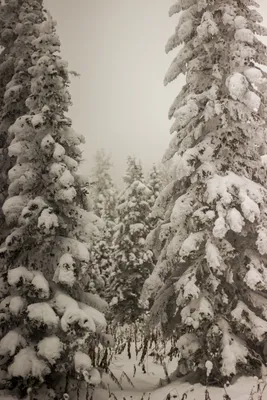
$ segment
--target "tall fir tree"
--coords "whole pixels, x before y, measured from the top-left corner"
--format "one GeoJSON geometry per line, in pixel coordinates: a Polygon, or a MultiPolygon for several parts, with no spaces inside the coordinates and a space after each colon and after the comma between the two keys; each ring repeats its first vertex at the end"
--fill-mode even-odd
{"type": "Polygon", "coordinates": [[[144,179],[143,168],[142,170],[141,160],[137,161],[136,157],[132,156],[128,156],[127,161],[127,167],[125,175],[123,179],[125,184],[127,185],[131,185],[134,181],[142,181],[142,183],[144,179]]]}
{"type": "MultiPolygon", "coordinates": [[[[0,345],[1,365],[1,387],[6,397],[10,392],[20,398],[26,397],[27,391],[36,399],[62,399],[64,394],[76,397],[80,391],[80,398],[88,398],[87,392],[101,382],[100,372],[96,367],[95,348],[99,343],[108,344],[109,338],[103,333],[106,328],[105,318],[101,310],[104,306],[96,296],[82,291],[88,275],[90,253],[88,247],[96,230],[96,217],[88,208],[88,182],[77,171],[81,158],[80,144],[84,138],[75,133],[71,126],[71,121],[66,115],[70,102],[67,64],[60,57],[60,41],[55,32],[55,25],[50,16],[44,12],[42,0],[25,0],[18,3],[20,7],[16,27],[22,48],[30,42],[35,50],[31,54],[32,66],[28,69],[31,76],[30,94],[26,101],[28,113],[16,119],[9,132],[13,139],[9,146],[9,155],[16,158],[16,163],[9,173],[8,198],[2,207],[10,232],[1,251],[0,319],[1,335],[0,345]]],[[[12,81],[16,91],[16,69],[12,81]]]]}
{"type": "Polygon", "coordinates": [[[112,266],[112,239],[114,231],[115,221],[117,217],[117,211],[116,207],[118,192],[111,176],[110,170],[112,166],[111,156],[106,154],[104,150],[102,149],[97,151],[95,158],[95,163],[92,174],[92,197],[96,214],[102,218],[104,222],[104,226],[99,236],[96,236],[92,249],[91,256],[91,266],[90,275],[92,279],[90,279],[89,286],[90,290],[105,298],[107,293],[108,281],[112,266]]]}
{"type": "MultiPolygon", "coordinates": [[[[14,163],[14,158],[8,155],[8,147],[13,137],[8,132],[9,128],[19,116],[26,114],[26,107],[25,102],[30,93],[30,76],[28,69],[31,65],[31,55],[33,51],[32,39],[38,34],[35,28],[35,22],[41,22],[43,17],[41,12],[33,14],[29,13],[21,16],[20,12],[23,0],[1,1],[0,10],[0,43],[2,50],[0,57],[0,159],[0,225],[1,227],[0,238],[4,239],[8,233],[8,228],[5,223],[4,216],[2,212],[2,206],[8,195],[8,171],[14,163]]],[[[33,2],[30,7],[36,7],[33,2]]]]}
{"type": "Polygon", "coordinates": [[[254,8],[258,6],[255,0],[179,0],[170,10],[170,16],[182,12],[174,34],[167,43],[167,52],[183,44],[164,79],[166,84],[174,80],[183,72],[186,76],[186,83],[170,108],[169,117],[174,119],[171,131],[173,137],[169,148],[165,155],[165,160],[172,160],[172,182],[163,189],[154,207],[153,214],[164,219],[154,238],[155,246],[161,242],[161,253],[154,271],[144,285],[141,301],[150,297],[154,300],[149,325],[153,327],[160,323],[166,336],[177,340],[174,350],[179,358],[176,374],[185,375],[194,370],[198,380],[206,381],[205,363],[210,360],[213,365],[209,378],[211,382],[221,383],[239,374],[259,375],[261,367],[267,360],[266,342],[267,332],[267,213],[267,196],[266,173],[267,168],[266,125],[267,100],[266,75],[259,65],[267,65],[267,48],[259,39],[258,35],[267,35],[267,30],[260,25],[262,18],[254,8]]]}
{"type": "Polygon", "coordinates": [[[143,311],[139,304],[140,291],[145,280],[149,275],[152,270],[153,258],[153,253],[146,248],[145,239],[151,228],[150,213],[151,209],[150,205],[151,191],[145,183],[141,163],[138,163],[134,157],[129,157],[127,171],[124,180],[126,184],[126,188],[119,197],[117,209],[118,209],[118,222],[113,240],[114,248],[112,256],[113,270],[110,280],[109,292],[113,298],[110,303],[115,320],[122,324],[125,323],[133,323],[139,318],[143,311]]]}
{"type": "Polygon", "coordinates": [[[153,165],[149,173],[147,180],[147,184],[148,186],[151,190],[152,194],[151,199],[151,206],[153,206],[156,200],[159,195],[160,191],[162,188],[162,179],[160,171],[157,167],[156,165],[153,165]]]}
{"type": "Polygon", "coordinates": [[[98,150],[95,156],[95,164],[92,173],[92,197],[94,202],[94,206],[96,214],[106,220],[111,222],[115,220],[116,216],[116,203],[117,191],[111,176],[110,170],[112,166],[111,156],[105,153],[106,152],[102,149],[98,150]]]}

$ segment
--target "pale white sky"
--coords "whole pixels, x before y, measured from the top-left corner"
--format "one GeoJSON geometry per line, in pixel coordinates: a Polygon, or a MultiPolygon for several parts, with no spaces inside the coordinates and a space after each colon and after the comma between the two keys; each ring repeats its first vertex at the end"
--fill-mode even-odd
{"type": "MultiPolygon", "coordinates": [[[[79,72],[82,76],[72,80],[71,91],[73,106],[70,111],[74,128],[85,136],[87,141],[84,151],[84,172],[92,167],[92,158],[98,148],[103,148],[111,154],[114,164],[113,175],[118,182],[124,172],[127,155],[133,154],[142,160],[146,169],[154,162],[159,162],[170,140],[169,130],[171,123],[168,119],[168,110],[183,82],[183,77],[165,88],[163,84],[164,75],[175,55],[175,51],[167,56],[164,50],[167,40],[172,33],[177,22],[177,17],[168,18],[169,7],[175,0],[45,0],[45,4],[58,23],[58,31],[62,44],[62,57],[68,61],[70,69],[79,72]]],[[[259,0],[263,17],[267,22],[267,7],[266,0],[259,0]]]]}

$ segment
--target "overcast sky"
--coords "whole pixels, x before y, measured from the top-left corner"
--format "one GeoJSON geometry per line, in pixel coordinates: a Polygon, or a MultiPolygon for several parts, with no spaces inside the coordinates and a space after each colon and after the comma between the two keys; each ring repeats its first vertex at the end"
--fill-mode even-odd
{"type": "MultiPolygon", "coordinates": [[[[169,130],[171,123],[168,119],[168,110],[174,98],[178,93],[184,78],[182,78],[164,88],[163,82],[164,76],[175,55],[175,51],[167,56],[164,51],[165,43],[172,33],[177,22],[177,17],[168,18],[169,7],[175,0],[45,0],[45,4],[58,23],[57,30],[62,43],[62,57],[68,61],[70,69],[79,72],[82,76],[72,80],[71,90],[73,105],[70,111],[74,128],[85,136],[87,141],[84,151],[84,161],[83,171],[90,170],[93,156],[98,148],[103,148],[112,155],[114,166],[114,178],[119,181],[124,172],[127,155],[135,155],[142,160],[146,170],[155,162],[160,161],[170,139],[169,130]]],[[[266,0],[260,0],[262,14],[267,22],[267,7],[266,0]]]]}

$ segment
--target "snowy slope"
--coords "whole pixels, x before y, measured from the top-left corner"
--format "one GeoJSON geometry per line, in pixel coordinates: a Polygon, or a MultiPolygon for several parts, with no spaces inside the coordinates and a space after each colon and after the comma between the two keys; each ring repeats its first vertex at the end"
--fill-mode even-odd
{"type": "MultiPolygon", "coordinates": [[[[115,376],[120,380],[123,390],[120,390],[116,384],[112,381],[110,377],[105,377],[104,381],[112,394],[119,400],[127,399],[132,400],[141,400],[142,396],[144,400],[164,400],[168,395],[179,400],[205,400],[205,387],[199,384],[193,385],[178,380],[166,386],[159,387],[160,379],[164,379],[164,372],[161,365],[154,363],[152,358],[148,357],[146,364],[147,374],[143,373],[136,360],[133,352],[133,358],[129,361],[126,352],[113,361],[111,369],[115,376]],[[124,374],[125,372],[135,387],[131,385],[124,374]],[[134,376],[134,366],[136,366],[136,375],[134,376]],[[187,397],[182,398],[185,392],[187,397]]],[[[267,400],[267,389],[263,394],[262,399],[256,396],[248,398],[253,388],[255,393],[258,381],[254,378],[244,378],[239,379],[234,385],[227,388],[227,392],[231,400],[267,400]]],[[[224,389],[221,388],[209,387],[210,400],[224,400],[224,389]]],[[[168,372],[171,373],[175,367],[175,362],[168,364],[168,372]]]]}

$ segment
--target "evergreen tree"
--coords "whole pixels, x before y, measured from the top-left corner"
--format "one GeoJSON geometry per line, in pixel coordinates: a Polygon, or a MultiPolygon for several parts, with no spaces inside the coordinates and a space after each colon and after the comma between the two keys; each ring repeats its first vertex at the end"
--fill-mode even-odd
{"type": "Polygon", "coordinates": [[[97,297],[82,290],[87,278],[90,258],[88,247],[96,230],[96,218],[88,208],[88,182],[77,171],[81,158],[80,144],[84,139],[75,133],[71,126],[71,120],[65,116],[70,102],[67,65],[60,57],[60,41],[55,32],[55,24],[42,8],[42,0],[23,0],[21,4],[17,20],[18,39],[23,47],[32,42],[34,51],[31,55],[32,66],[28,69],[31,76],[30,94],[26,101],[28,113],[16,119],[8,132],[14,138],[9,146],[9,154],[16,157],[16,163],[9,173],[9,197],[3,205],[3,210],[10,232],[1,250],[0,323],[1,387],[21,398],[31,389],[35,399],[62,399],[64,392],[73,397],[82,389],[89,390],[100,382],[100,371],[96,368],[95,349],[99,342],[108,343],[108,338],[103,332],[106,328],[105,318],[101,311],[103,304],[97,297]],[[37,34],[35,39],[32,33],[33,29],[37,34]]]}
{"type": "Polygon", "coordinates": [[[8,134],[8,130],[18,117],[26,113],[26,107],[25,102],[30,93],[30,75],[27,70],[31,65],[31,55],[33,51],[32,39],[36,36],[37,32],[34,23],[42,21],[43,15],[41,12],[33,14],[30,13],[30,7],[37,7],[33,4],[29,5],[29,14],[20,14],[22,0],[6,0],[0,4],[0,45],[2,49],[0,56],[0,155],[0,225],[1,227],[0,238],[4,239],[8,233],[8,227],[6,227],[2,210],[2,206],[8,195],[8,170],[12,167],[14,160],[12,156],[8,155],[8,147],[12,139],[12,135],[8,134]]]}
{"type": "MultiPolygon", "coordinates": [[[[147,184],[151,191],[151,195],[149,201],[151,209],[152,211],[160,192],[163,187],[162,171],[154,164],[150,172],[147,180],[147,184]]],[[[149,217],[150,219],[150,231],[146,239],[146,245],[153,253],[155,259],[157,260],[160,254],[161,246],[156,246],[154,241],[158,231],[154,229],[158,226],[160,221],[159,217],[151,212],[149,217]]]]}
{"type": "Polygon", "coordinates": [[[162,187],[162,183],[160,171],[154,164],[149,174],[147,181],[148,186],[151,190],[152,192],[151,201],[151,205],[153,206],[159,194],[162,187]]]}
{"type": "Polygon", "coordinates": [[[186,83],[172,105],[169,116],[175,118],[171,131],[173,138],[164,160],[172,160],[172,182],[163,189],[155,205],[153,214],[163,219],[155,241],[161,242],[161,253],[154,271],[144,285],[142,302],[151,296],[154,301],[149,322],[150,327],[161,323],[164,334],[177,340],[174,350],[179,357],[177,374],[185,375],[194,370],[199,379],[206,381],[205,363],[210,360],[213,365],[209,380],[220,383],[238,374],[260,374],[261,365],[266,362],[267,312],[266,280],[267,266],[267,196],[266,173],[267,168],[266,125],[266,73],[262,71],[259,65],[267,65],[267,48],[256,35],[267,35],[267,30],[260,25],[262,18],[254,8],[258,4],[253,0],[184,0],[180,0],[171,8],[170,15],[182,12],[176,30],[167,44],[167,53],[183,43],[165,78],[166,84],[174,80],[183,72],[186,76],[186,83]]]}
{"type": "Polygon", "coordinates": [[[139,305],[139,297],[142,286],[152,269],[153,255],[151,251],[146,249],[145,239],[151,228],[150,221],[150,200],[152,193],[144,182],[142,167],[133,157],[129,157],[127,171],[124,180],[127,186],[120,196],[118,202],[118,224],[114,236],[114,250],[112,256],[113,265],[114,269],[111,277],[109,290],[113,298],[111,302],[112,310],[116,320],[121,323],[134,323],[143,311],[139,305]]]}
{"type": "Polygon", "coordinates": [[[138,162],[134,156],[128,156],[127,161],[127,167],[125,175],[123,179],[125,184],[127,185],[131,185],[132,183],[136,181],[140,181],[143,182],[144,180],[144,178],[142,166],[140,160],[138,162]]]}
{"type": "Polygon", "coordinates": [[[110,221],[114,221],[116,217],[116,203],[117,191],[112,179],[110,172],[110,168],[112,167],[112,164],[110,155],[107,155],[103,149],[98,150],[95,156],[95,165],[93,169],[92,178],[93,182],[92,187],[92,196],[93,198],[95,211],[98,216],[102,217],[106,220],[110,221]]]}
{"type": "Polygon", "coordinates": [[[99,236],[96,236],[95,241],[92,247],[91,258],[90,280],[89,285],[90,290],[100,295],[105,298],[107,293],[108,281],[112,266],[112,259],[111,255],[112,251],[112,242],[113,232],[117,215],[116,205],[117,199],[117,190],[114,184],[110,173],[110,169],[112,165],[110,156],[108,156],[103,149],[97,152],[95,158],[95,164],[92,176],[93,181],[92,194],[94,202],[94,210],[103,220],[105,225],[99,236]]]}

